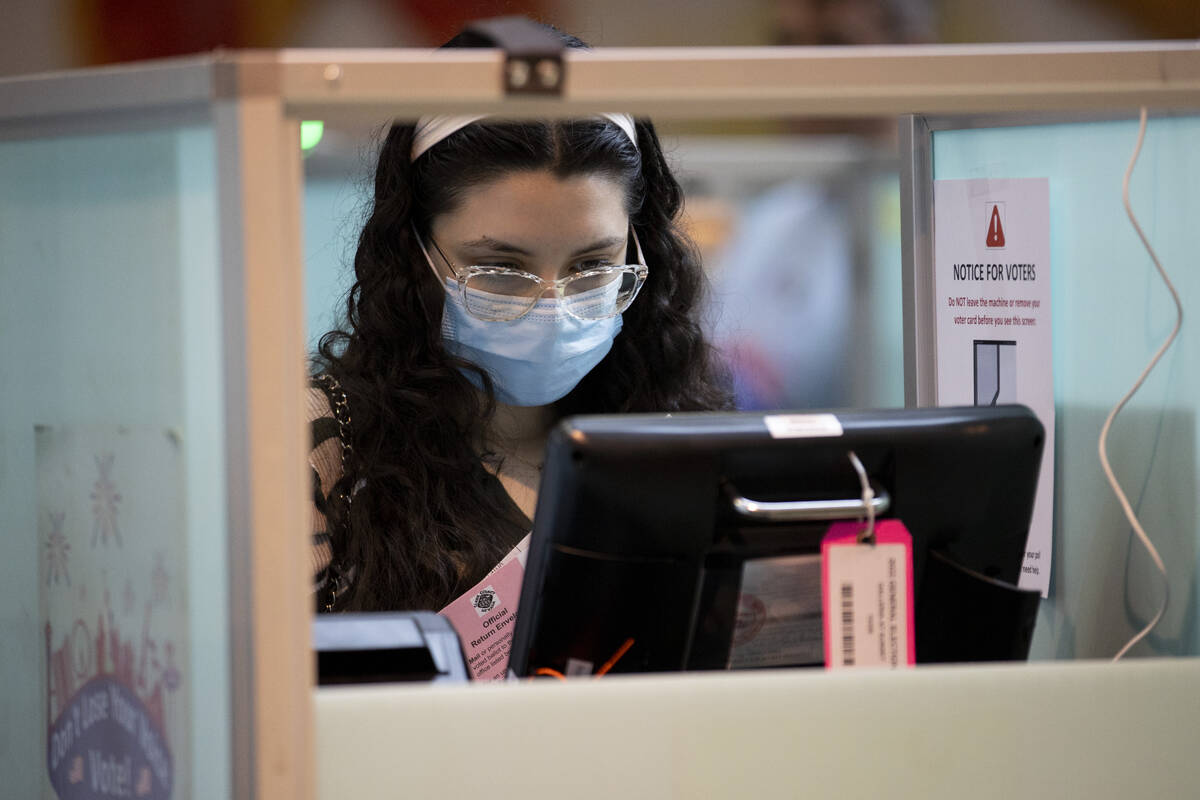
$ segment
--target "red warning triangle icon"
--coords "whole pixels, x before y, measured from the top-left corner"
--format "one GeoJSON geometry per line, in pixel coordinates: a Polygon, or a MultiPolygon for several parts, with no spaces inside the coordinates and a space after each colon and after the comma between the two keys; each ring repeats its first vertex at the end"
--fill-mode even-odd
{"type": "Polygon", "coordinates": [[[993,205],[988,228],[986,240],[986,246],[990,248],[1000,248],[1005,246],[1005,236],[999,211],[998,205],[993,205]]]}

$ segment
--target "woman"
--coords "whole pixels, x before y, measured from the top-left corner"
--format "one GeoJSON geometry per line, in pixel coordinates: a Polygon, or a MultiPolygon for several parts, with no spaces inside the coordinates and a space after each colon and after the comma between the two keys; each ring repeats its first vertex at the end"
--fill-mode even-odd
{"type": "Polygon", "coordinates": [[[621,114],[570,120],[517,122],[486,118],[432,117],[391,127],[379,155],[372,208],[359,239],[344,328],[325,334],[319,347],[317,388],[309,394],[314,427],[314,500],[318,509],[314,547],[319,609],[356,610],[440,608],[480,580],[530,529],[546,435],[555,422],[568,414],[723,409],[731,404],[695,318],[704,279],[694,249],[677,225],[683,194],[669,171],[653,126],[621,114]]]}

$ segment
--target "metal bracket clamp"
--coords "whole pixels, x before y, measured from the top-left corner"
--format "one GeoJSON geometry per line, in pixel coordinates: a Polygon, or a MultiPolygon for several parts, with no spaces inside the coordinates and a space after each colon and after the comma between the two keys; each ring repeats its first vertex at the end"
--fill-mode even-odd
{"type": "Polygon", "coordinates": [[[470,22],[464,28],[464,33],[472,34],[479,41],[503,50],[506,55],[503,76],[505,92],[510,95],[562,96],[565,83],[565,63],[563,57],[566,44],[558,35],[527,18],[519,16],[506,16],[470,22]]]}

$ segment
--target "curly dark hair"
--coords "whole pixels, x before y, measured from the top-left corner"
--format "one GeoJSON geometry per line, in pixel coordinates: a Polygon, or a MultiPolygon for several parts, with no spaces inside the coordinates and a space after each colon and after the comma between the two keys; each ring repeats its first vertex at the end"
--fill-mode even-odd
{"type": "Polygon", "coordinates": [[[623,327],[606,358],[554,407],[557,417],[583,413],[658,412],[731,408],[731,394],[696,320],[705,283],[697,252],[678,224],[684,194],[669,168],[653,126],[646,120],[636,122],[637,148],[614,123],[598,118],[518,123],[483,120],[456,131],[412,163],[413,124],[393,124],[379,152],[372,205],[354,257],[355,281],[346,300],[344,324],[322,336],[313,367],[337,378],[352,408],[352,457],[332,496],[358,486],[349,510],[334,501],[330,516],[335,564],[353,571],[352,589],[339,598],[338,610],[440,608],[476,583],[527,533],[527,521],[484,465],[483,436],[496,408],[492,384],[486,372],[447,351],[440,334],[445,293],[424,261],[415,234],[427,235],[434,217],[455,209],[466,191],[516,171],[547,171],[559,178],[600,174],[620,183],[650,271],[638,299],[623,313],[623,327]],[[467,375],[476,375],[484,390],[477,390],[467,375]]]}

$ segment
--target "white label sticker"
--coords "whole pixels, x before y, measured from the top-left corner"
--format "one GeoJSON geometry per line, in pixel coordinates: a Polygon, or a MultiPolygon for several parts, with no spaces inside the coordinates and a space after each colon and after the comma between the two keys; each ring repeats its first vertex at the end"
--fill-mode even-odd
{"type": "Polygon", "coordinates": [[[594,663],[587,660],[571,657],[567,659],[565,667],[565,675],[570,676],[590,676],[593,672],[594,663]]]}
{"type": "Polygon", "coordinates": [[[839,437],[843,435],[843,429],[835,414],[792,414],[790,415],[765,415],[764,420],[772,438],[804,438],[839,437]]]}

